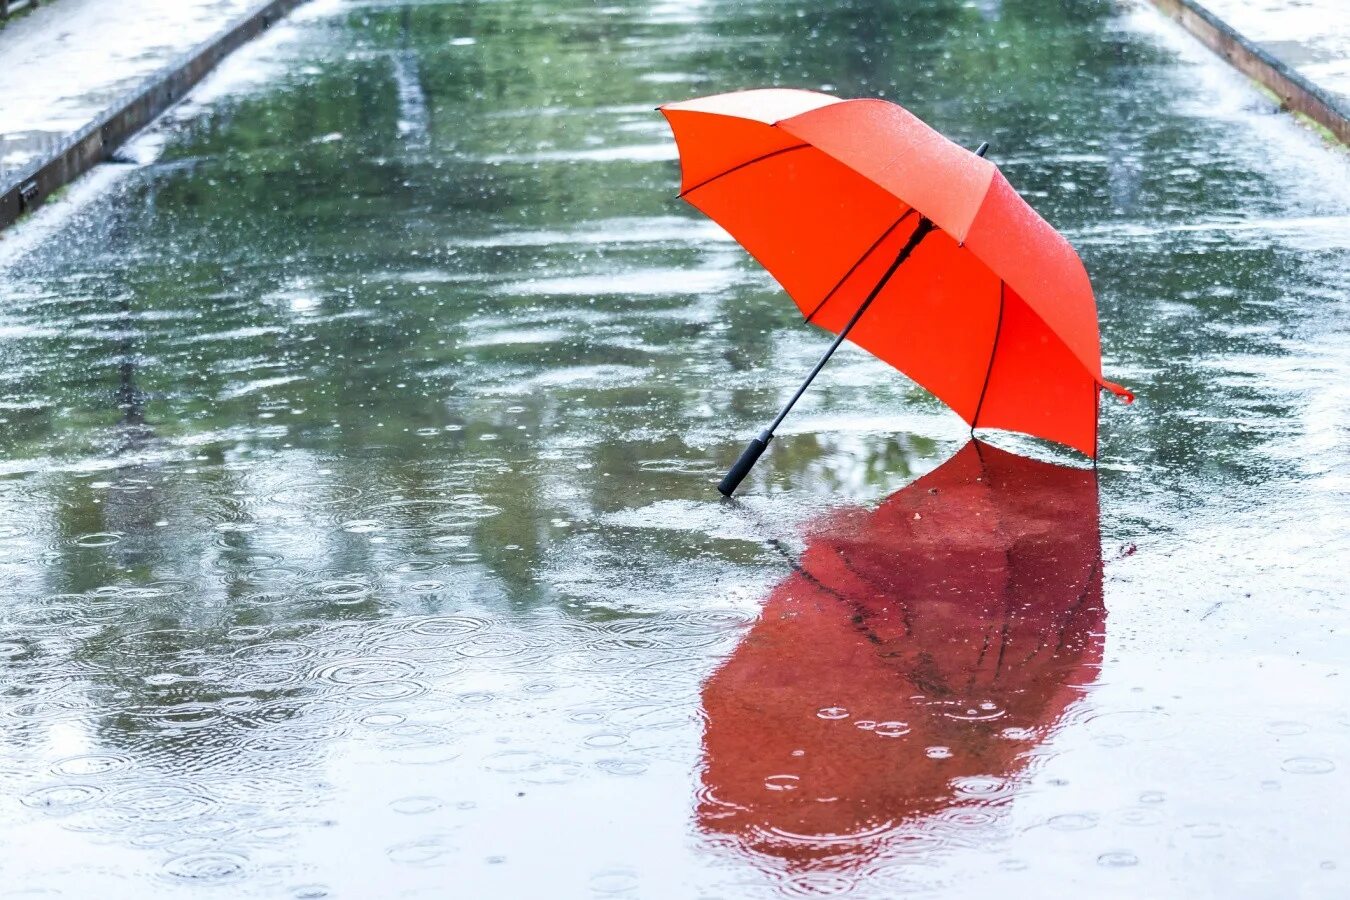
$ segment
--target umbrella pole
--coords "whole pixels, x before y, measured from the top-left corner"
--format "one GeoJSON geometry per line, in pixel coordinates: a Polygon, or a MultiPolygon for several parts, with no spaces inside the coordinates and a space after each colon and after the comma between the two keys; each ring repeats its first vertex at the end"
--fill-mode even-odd
{"type": "MultiPolygon", "coordinates": [[[[927,217],[921,216],[917,227],[890,266],[807,376],[802,384],[784,406],[772,423],[748,444],[738,459],[718,485],[718,491],[727,497],[731,496],[765,451],[776,430],[805,391],[900,266],[935,226],[927,217]]],[[[988,142],[982,142],[974,152],[977,157],[984,157],[989,147],[988,142]]]]}
{"type": "Polygon", "coordinates": [[[888,269],[851,317],[793,395],[787,402],[770,425],[749,442],[742,454],[718,485],[718,491],[729,498],[744,479],[767,448],[776,430],[806,390],[904,261],[935,226],[928,218],[921,216],[917,227],[888,269]]]}

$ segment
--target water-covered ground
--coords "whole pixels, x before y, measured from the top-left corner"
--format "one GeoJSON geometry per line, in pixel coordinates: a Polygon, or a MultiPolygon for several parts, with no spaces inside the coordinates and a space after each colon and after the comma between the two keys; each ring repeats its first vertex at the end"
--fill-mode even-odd
{"type": "Polygon", "coordinates": [[[1350,11],[1342,0],[1205,0],[1204,5],[1245,36],[1328,92],[1346,108],[1350,108],[1350,11]]]}
{"type": "Polygon", "coordinates": [[[748,897],[819,894],[1050,897],[1332,897],[1350,892],[1344,798],[1350,790],[1350,292],[1350,166],[1149,10],[1097,0],[885,3],[321,0],[240,57],[130,154],[0,243],[0,895],[117,898],[200,895],[278,897],[748,897]],[[656,102],[770,82],[899,100],[967,146],[988,139],[991,159],[1081,250],[1099,293],[1107,373],[1139,391],[1134,407],[1105,404],[1099,476],[969,446],[956,416],[859,350],[842,351],[785,426],[737,505],[719,503],[710,484],[793,387],[825,341],[735,244],[674,198],[678,168],[656,102]]]}

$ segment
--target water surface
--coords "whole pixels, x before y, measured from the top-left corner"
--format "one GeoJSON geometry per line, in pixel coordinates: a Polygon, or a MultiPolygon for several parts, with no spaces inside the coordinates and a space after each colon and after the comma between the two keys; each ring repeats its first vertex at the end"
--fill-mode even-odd
{"type": "Polygon", "coordinates": [[[221,896],[968,896],[1334,896],[1350,890],[1340,798],[1350,789],[1346,561],[1349,557],[1348,165],[1145,9],[1092,0],[865,4],[321,0],[232,62],[79,201],[59,205],[0,243],[0,895],[221,896]],[[712,484],[815,359],[824,340],[727,236],[674,199],[678,169],[656,102],[770,83],[897,99],[967,146],[986,139],[1010,180],[1080,248],[1099,293],[1107,374],[1138,390],[1135,407],[1105,404],[1100,472],[1055,468],[982,487],[957,417],[861,351],[842,351],[788,422],[735,507],[715,502],[712,484]],[[833,549],[854,574],[817,568],[833,549]],[[923,562],[952,552],[951,577],[923,562]],[[1004,524],[980,532],[972,509],[1004,524]]]}

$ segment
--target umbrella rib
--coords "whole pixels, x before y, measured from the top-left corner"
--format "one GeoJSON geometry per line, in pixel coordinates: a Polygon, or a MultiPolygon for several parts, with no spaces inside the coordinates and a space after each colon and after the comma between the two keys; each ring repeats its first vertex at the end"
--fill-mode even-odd
{"type": "Polygon", "coordinates": [[[739,164],[680,192],[679,197],[683,198],[691,193],[704,187],[726,176],[749,166],[786,153],[810,147],[808,143],[799,144],[779,149],[739,164]]]}
{"type": "MultiPolygon", "coordinates": [[[[1066,622],[1078,615],[1092,590],[1093,580],[1099,576],[1103,565],[1102,559],[1098,558],[1093,563],[1082,589],[1067,611],[1065,617],[1066,622]]],[[[1056,646],[1055,652],[1058,653],[1064,647],[1065,637],[1064,633],[1068,628],[1067,624],[1060,630],[1060,639],[1056,646]]]]}
{"type": "Polygon", "coordinates": [[[978,424],[992,371],[1000,337],[1005,304],[1006,282],[1000,280],[999,307],[994,338],[990,353],[989,362],[981,389],[975,412],[971,421],[971,429],[972,437],[978,424]]]}
{"type": "MultiPolygon", "coordinates": [[[[880,645],[887,643],[867,624],[867,614],[861,601],[851,597],[827,584],[808,570],[804,564],[790,553],[779,540],[771,538],[766,544],[784,557],[792,569],[818,588],[850,607],[853,611],[852,622],[870,643],[880,645]]],[[[906,619],[906,628],[907,636],[911,636],[911,628],[907,618],[907,606],[900,600],[906,619]]],[[[841,561],[849,571],[862,578],[850,564],[841,557],[841,561]]]]}
{"type": "MultiPolygon", "coordinates": [[[[908,605],[902,596],[895,592],[887,590],[889,598],[898,603],[901,611],[901,617],[905,630],[905,637],[913,637],[912,621],[908,605]]],[[[840,563],[850,572],[862,581],[875,584],[875,580],[867,577],[861,572],[845,557],[840,554],[840,563]]],[[[866,613],[861,613],[860,618],[866,619],[866,613]]],[[[869,634],[873,633],[869,628],[869,634]]]]}
{"type": "Polygon", "coordinates": [[[887,228],[847,271],[805,318],[804,323],[810,323],[814,317],[861,265],[907,217],[916,212],[914,208],[910,207],[887,228]]]}
{"type": "MultiPolygon", "coordinates": [[[[999,647],[995,664],[994,679],[997,680],[1001,674],[1010,639],[1012,611],[1012,599],[1009,595],[1005,583],[1003,621],[1000,630],[999,647]]],[[[1013,554],[1011,545],[1003,552],[1008,567],[1011,571],[1013,564],[1013,554]]]]}
{"type": "Polygon", "coordinates": [[[1094,409],[1093,414],[1093,453],[1092,455],[1094,468],[1096,467],[1100,448],[1099,443],[1100,407],[1100,392],[1101,388],[1099,384],[1094,383],[1092,388],[1094,409]]]}

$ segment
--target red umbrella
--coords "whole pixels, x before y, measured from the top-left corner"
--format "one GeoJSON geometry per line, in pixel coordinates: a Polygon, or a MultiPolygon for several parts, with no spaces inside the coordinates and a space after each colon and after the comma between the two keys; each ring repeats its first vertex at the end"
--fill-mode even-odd
{"type": "Polygon", "coordinates": [[[941,812],[1005,799],[1036,744],[1045,739],[1098,671],[1105,623],[1095,471],[1045,464],[972,442],[943,466],[888,498],[875,511],[853,510],[833,515],[814,531],[792,574],[772,590],[755,625],[701,691],[705,715],[703,784],[697,815],[702,830],[744,852],[777,858],[799,868],[846,867],[904,844],[927,819],[941,812]]]}
{"type": "Polygon", "coordinates": [[[725,94],[662,106],[680,150],[683,198],[718,222],[776,277],[807,319],[839,336],[772,424],[749,447],[718,488],[729,496],[763,452],[776,428],[845,336],[905,373],[951,407],[971,426],[1013,430],[1056,441],[1095,457],[1099,391],[1103,387],[1128,398],[1130,393],[1102,378],[1096,303],[1086,271],[1070,244],[1017,194],[993,163],[951,142],[899,106],[882,100],[845,100],[809,91],[770,89],[725,94]]]}

